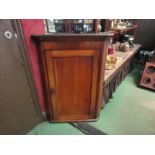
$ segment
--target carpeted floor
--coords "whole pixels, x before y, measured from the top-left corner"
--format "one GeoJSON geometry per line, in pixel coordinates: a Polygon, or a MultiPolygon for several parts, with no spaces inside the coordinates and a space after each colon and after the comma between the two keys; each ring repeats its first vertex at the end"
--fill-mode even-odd
{"type": "Polygon", "coordinates": [[[82,131],[81,133],[80,131],[69,124],[67,123],[54,123],[44,122],[40,124],[30,131],[28,134],[33,135],[83,135],[82,131]]]}
{"type": "Polygon", "coordinates": [[[155,92],[138,87],[137,85],[139,82],[139,78],[141,77],[140,72],[142,72],[138,69],[134,69],[125,79],[120,85],[117,89],[113,96],[113,97],[102,111],[98,122],[88,123],[95,127],[103,131],[108,134],[138,134],[136,135],[143,134],[155,134],[155,92]]]}
{"type": "MultiPolygon", "coordinates": [[[[149,134],[155,134],[155,93],[149,90],[144,89],[137,86],[139,82],[139,78],[141,77],[140,73],[141,71],[140,70],[136,68],[130,73],[120,85],[117,89],[112,98],[101,112],[100,117],[100,119],[96,122],[90,122],[89,124],[102,131],[106,133],[107,134],[125,134],[129,135],[132,134],[136,135],[149,134]]],[[[30,131],[28,134],[32,134],[61,135],[78,135],[82,134],[79,130],[67,123],[51,123],[45,122],[40,124],[30,131]]]]}

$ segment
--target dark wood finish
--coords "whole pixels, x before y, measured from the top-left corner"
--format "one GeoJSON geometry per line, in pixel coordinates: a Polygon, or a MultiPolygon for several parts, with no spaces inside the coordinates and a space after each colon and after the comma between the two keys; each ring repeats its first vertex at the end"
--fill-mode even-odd
{"type": "Polygon", "coordinates": [[[133,20],[133,26],[129,27],[124,28],[126,29],[118,30],[112,30],[111,27],[111,20],[107,19],[105,19],[103,23],[104,25],[103,24],[104,28],[105,33],[107,31],[114,31],[116,33],[121,32],[119,31],[126,32],[132,30],[134,30],[138,28],[139,24],[139,20],[133,20]]]}
{"type": "Polygon", "coordinates": [[[102,22],[102,27],[105,27],[103,28],[104,32],[112,31],[114,34],[114,42],[117,42],[119,39],[120,33],[123,33],[121,32],[134,36],[136,39],[137,29],[139,26],[139,20],[138,19],[134,19],[133,22],[133,26],[131,27],[126,27],[125,29],[119,30],[112,30],[111,27],[111,20],[107,19],[103,20],[101,20],[102,22]]]}
{"type": "Polygon", "coordinates": [[[126,32],[131,32],[129,31],[134,30],[138,28],[138,25],[133,25],[132,27],[128,27],[124,29],[120,30],[115,30],[114,29],[115,33],[126,32]]]}
{"type": "MultiPolygon", "coordinates": [[[[73,29],[73,19],[64,19],[65,31],[64,33],[74,33],[72,27],[73,29]]],[[[93,27],[93,32],[89,32],[92,33],[98,33],[98,29],[99,19],[93,19],[94,22],[92,24],[94,28],[93,27]]],[[[46,19],[46,24],[48,34],[49,33],[53,33],[48,31],[49,27],[48,29],[48,23],[46,19]]],[[[56,32],[59,33],[61,32],[56,32]]],[[[83,33],[82,31],[81,33],[83,33]]],[[[82,24],[83,26],[83,23],[82,24]]]]}
{"type": "Polygon", "coordinates": [[[140,86],[151,89],[151,90],[155,90],[155,63],[153,62],[147,62],[144,69],[143,74],[140,81],[140,86]],[[151,67],[152,68],[152,72],[150,72],[149,68],[151,67]]]}
{"type": "Polygon", "coordinates": [[[98,30],[98,26],[99,20],[96,19],[94,22],[95,24],[95,31],[97,34],[98,30]]]}
{"type": "Polygon", "coordinates": [[[95,22],[95,33],[98,33],[98,27],[100,20],[99,19],[95,19],[94,24],[95,22]]]}
{"type": "Polygon", "coordinates": [[[150,61],[155,63],[155,50],[154,48],[154,53],[151,59],[152,60],[150,61]]]}
{"type": "Polygon", "coordinates": [[[16,25],[17,23],[16,21],[6,20],[0,20],[0,37],[1,35],[0,42],[1,46],[0,51],[0,103],[0,134],[25,134],[31,130],[34,127],[41,121],[40,114],[39,116],[38,111],[34,102],[34,98],[32,96],[32,92],[30,89],[30,82],[31,76],[29,76],[28,71],[27,57],[25,56],[26,52],[23,48],[24,44],[22,36],[20,36],[20,31],[22,31],[21,27],[16,25]],[[6,39],[4,35],[5,30],[6,31],[10,31],[12,34],[12,39],[6,39]],[[18,26],[18,30],[17,29],[18,26]]]}
{"type": "MultiPolygon", "coordinates": [[[[64,40],[71,41],[96,41],[105,40],[105,38],[109,37],[113,37],[113,32],[105,32],[97,34],[95,33],[90,33],[86,34],[82,33],[83,34],[67,33],[59,33],[55,34],[37,35],[32,35],[32,39],[33,37],[36,42],[45,41],[66,41],[64,40]]],[[[89,45],[93,47],[94,46],[95,48],[94,43],[93,45],[89,45]]],[[[90,42],[86,42],[89,44],[90,44],[90,42]]],[[[56,42],[52,42],[52,44],[54,43],[56,42]]],[[[70,46],[72,46],[71,44],[70,46]]],[[[97,46],[96,48],[98,48],[97,46]]],[[[50,44],[49,45],[50,47],[50,44]]]]}
{"type": "Polygon", "coordinates": [[[111,31],[111,21],[109,19],[105,19],[103,23],[104,25],[103,24],[104,28],[105,33],[107,31],[111,31]]]}
{"type": "MultiPolygon", "coordinates": [[[[135,36],[136,32],[137,29],[139,24],[139,20],[133,20],[133,26],[131,27],[127,27],[126,29],[120,30],[111,30],[111,20],[107,19],[93,19],[94,21],[94,31],[92,32],[96,33],[100,33],[98,31],[98,27],[99,23],[101,24],[102,28],[102,32],[105,32],[112,31],[117,34],[119,34],[121,32],[125,32],[130,34],[134,36],[135,36]]],[[[65,25],[65,33],[74,33],[72,29],[73,25],[73,19],[64,19],[65,25]]],[[[48,25],[46,20],[47,28],[48,30],[48,25]]],[[[56,32],[59,33],[61,32],[56,32]]],[[[82,31],[81,33],[83,33],[82,31]]]]}
{"type": "Polygon", "coordinates": [[[102,100],[102,81],[104,77],[104,69],[105,61],[108,39],[111,34],[107,35],[103,34],[98,35],[94,34],[86,34],[88,35],[80,34],[70,34],[48,35],[33,35],[32,37],[38,44],[39,51],[40,63],[42,69],[43,83],[45,91],[46,100],[50,117],[50,121],[58,122],[79,121],[94,120],[98,118],[100,112],[102,100]]]}
{"type": "Polygon", "coordinates": [[[65,22],[65,32],[70,33],[72,32],[72,20],[70,19],[66,19],[65,22]]]}

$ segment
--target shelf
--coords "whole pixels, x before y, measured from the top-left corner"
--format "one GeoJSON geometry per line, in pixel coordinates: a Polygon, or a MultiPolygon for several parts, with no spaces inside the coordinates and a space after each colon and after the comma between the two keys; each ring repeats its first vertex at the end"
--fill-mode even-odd
{"type": "Polygon", "coordinates": [[[125,32],[136,29],[137,27],[138,29],[138,25],[133,25],[135,26],[124,28],[126,29],[118,30],[114,30],[113,29],[114,33],[125,32]]]}
{"type": "Polygon", "coordinates": [[[122,32],[127,32],[131,30],[134,30],[138,28],[138,25],[133,25],[135,26],[124,28],[126,29],[118,30],[114,30],[104,31],[108,33],[112,33],[116,34],[122,32]]]}
{"type": "Polygon", "coordinates": [[[116,54],[117,56],[121,56],[123,58],[122,61],[119,62],[114,69],[110,70],[105,70],[105,75],[104,82],[105,86],[112,78],[113,80],[113,78],[117,73],[120,69],[125,63],[126,62],[133,56],[136,54],[141,46],[142,45],[136,44],[134,44],[134,47],[132,51],[126,52],[117,51],[116,54]]]}

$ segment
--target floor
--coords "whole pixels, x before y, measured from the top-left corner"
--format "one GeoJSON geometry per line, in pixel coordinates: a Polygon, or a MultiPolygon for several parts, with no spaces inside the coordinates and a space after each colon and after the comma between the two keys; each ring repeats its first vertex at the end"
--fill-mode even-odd
{"type": "MultiPolygon", "coordinates": [[[[106,104],[105,108],[101,111],[100,118],[97,122],[90,122],[89,124],[102,131],[106,133],[107,134],[113,135],[114,134],[119,135],[117,134],[125,135],[123,134],[132,135],[130,134],[135,135],[155,134],[155,95],[153,91],[148,90],[138,87],[137,85],[141,76],[141,70],[137,68],[130,73],[120,85],[117,89],[113,96],[113,98],[109,100],[108,104],[106,104]]],[[[67,123],[53,123],[43,122],[37,126],[28,133],[29,134],[54,135],[81,135],[82,133],[77,129],[67,123]]]]}

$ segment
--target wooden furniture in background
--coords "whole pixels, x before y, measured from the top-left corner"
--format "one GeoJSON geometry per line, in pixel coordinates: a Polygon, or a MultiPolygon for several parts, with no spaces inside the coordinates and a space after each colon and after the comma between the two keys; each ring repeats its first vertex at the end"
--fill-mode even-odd
{"type": "MultiPolygon", "coordinates": [[[[97,26],[98,28],[99,20],[91,19],[53,19],[53,24],[54,22],[56,32],[59,33],[97,33],[98,31],[97,26]]],[[[50,33],[49,28],[50,21],[47,18],[46,22],[47,28],[47,32],[50,33]]]]}
{"type": "Polygon", "coordinates": [[[147,62],[143,72],[143,74],[140,81],[140,86],[154,90],[155,90],[155,62],[147,62]]]}
{"type": "Polygon", "coordinates": [[[154,48],[154,53],[152,57],[151,62],[154,62],[155,64],[155,50],[154,48]]]}
{"type": "Polygon", "coordinates": [[[111,20],[109,19],[101,19],[101,23],[100,21],[102,28],[102,32],[106,32],[111,31],[114,33],[114,42],[117,42],[119,39],[121,33],[123,33],[131,35],[135,37],[136,37],[137,27],[138,29],[139,24],[139,20],[137,19],[131,19],[133,24],[132,26],[128,27],[124,28],[126,29],[119,30],[115,30],[111,29],[111,20]]]}
{"type": "MultiPolygon", "coordinates": [[[[104,32],[113,31],[115,39],[115,41],[117,41],[119,37],[120,33],[125,32],[127,34],[129,34],[135,36],[136,34],[137,29],[139,24],[139,20],[135,19],[132,19],[132,21],[133,25],[122,30],[112,30],[111,27],[111,20],[109,19],[60,19],[53,19],[53,21],[55,21],[56,32],[61,33],[59,32],[66,33],[98,33],[98,25],[100,24],[102,28],[101,31],[102,32],[104,32]],[[86,31],[85,26],[88,26],[89,31],[86,31]],[[92,27],[92,30],[89,29],[92,27]],[[77,28],[77,32],[76,30],[77,28]]],[[[49,29],[48,22],[48,18],[46,21],[47,28],[47,32],[49,32],[48,29],[49,29]]]]}
{"type": "Polygon", "coordinates": [[[155,90],[155,51],[150,62],[147,62],[144,69],[140,82],[140,86],[154,90],[155,90]]]}
{"type": "Polygon", "coordinates": [[[45,93],[46,101],[48,105],[48,109],[50,118],[50,121],[60,122],[79,121],[94,120],[98,118],[100,112],[102,100],[102,93],[103,91],[102,82],[104,78],[105,58],[108,44],[108,39],[110,35],[102,33],[103,34],[75,34],[71,34],[39,35],[33,35],[32,37],[36,42],[38,46],[40,62],[40,65],[42,73],[44,89],[45,93]]]}

